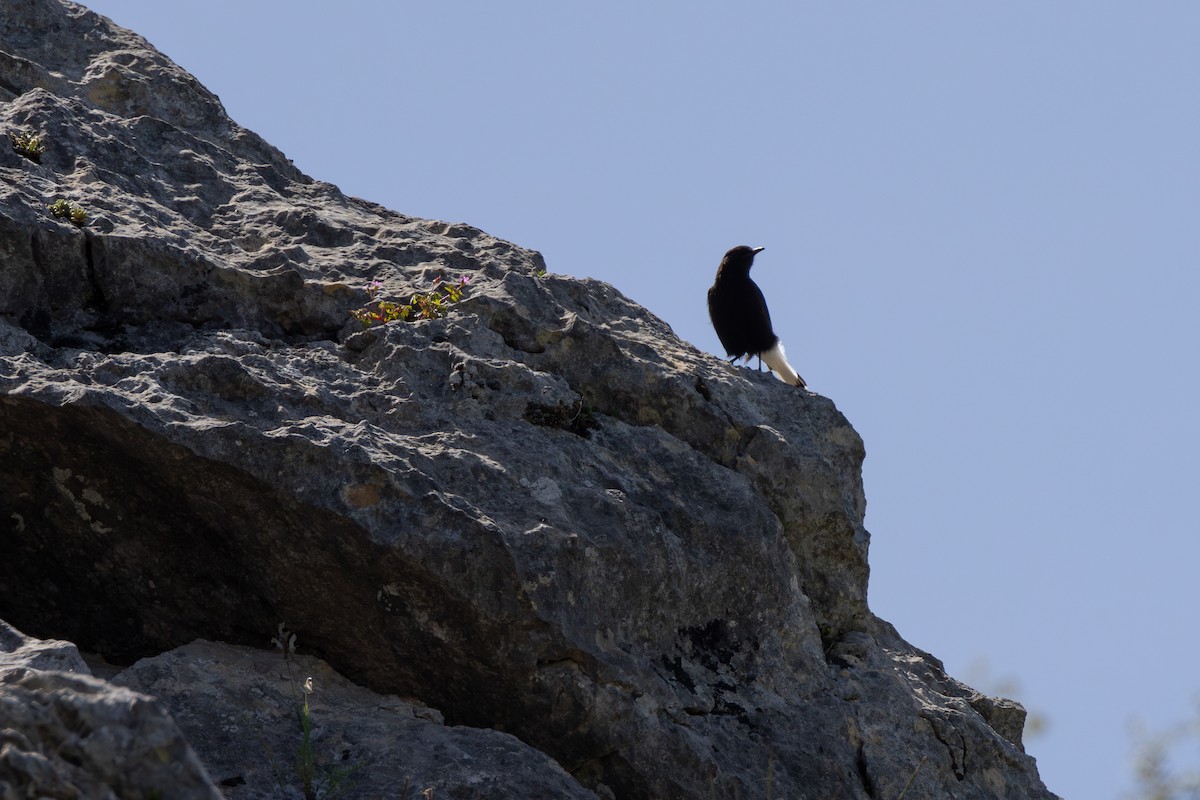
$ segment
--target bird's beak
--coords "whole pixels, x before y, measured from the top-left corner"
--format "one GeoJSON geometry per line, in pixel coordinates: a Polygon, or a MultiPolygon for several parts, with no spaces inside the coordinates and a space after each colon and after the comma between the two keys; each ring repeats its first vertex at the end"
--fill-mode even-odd
{"type": "Polygon", "coordinates": [[[765,247],[758,247],[752,248],[752,252],[756,255],[760,252],[764,250],[766,248],[765,247]]]}

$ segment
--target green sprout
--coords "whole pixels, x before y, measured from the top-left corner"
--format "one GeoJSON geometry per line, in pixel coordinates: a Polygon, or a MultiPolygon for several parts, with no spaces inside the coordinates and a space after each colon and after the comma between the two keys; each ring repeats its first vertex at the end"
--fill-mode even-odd
{"type": "Polygon", "coordinates": [[[456,282],[444,283],[440,277],[435,279],[433,287],[427,292],[414,292],[406,305],[379,297],[383,285],[379,280],[373,280],[365,286],[369,299],[366,305],[349,313],[364,325],[383,324],[397,320],[404,321],[439,318],[447,315],[449,305],[460,301],[470,280],[470,276],[463,276],[456,282]]]}
{"type": "Polygon", "coordinates": [[[14,133],[10,132],[9,137],[14,151],[35,163],[40,163],[41,155],[46,151],[46,145],[40,135],[29,133],[14,133]]]}
{"type": "MultiPolygon", "coordinates": [[[[294,765],[295,773],[305,800],[333,800],[347,791],[349,779],[359,770],[360,765],[322,767],[317,762],[316,749],[313,740],[313,722],[308,698],[315,692],[313,678],[309,675],[300,687],[302,692],[302,705],[298,705],[296,710],[301,736],[294,765]]],[[[280,650],[286,663],[292,690],[295,696],[296,681],[293,675],[292,666],[296,650],[296,634],[286,629],[282,621],[278,626],[278,636],[271,639],[275,647],[280,650]]],[[[276,779],[285,794],[288,790],[284,777],[277,773],[276,779]]]]}
{"type": "Polygon", "coordinates": [[[60,198],[48,206],[49,209],[54,216],[58,218],[67,219],[77,226],[81,227],[87,224],[89,220],[88,213],[81,207],[73,204],[64,199],[60,198]]]}
{"type": "Polygon", "coordinates": [[[309,696],[313,691],[313,681],[310,675],[303,685],[303,705],[298,714],[302,735],[301,742],[297,754],[296,770],[303,786],[303,791],[306,798],[315,798],[314,783],[317,776],[316,756],[311,739],[312,733],[312,723],[309,705],[309,696]]]}

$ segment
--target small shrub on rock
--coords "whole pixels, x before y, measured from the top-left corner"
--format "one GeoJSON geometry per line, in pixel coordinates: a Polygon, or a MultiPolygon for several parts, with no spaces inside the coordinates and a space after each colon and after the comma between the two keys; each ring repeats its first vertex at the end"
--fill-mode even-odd
{"type": "Polygon", "coordinates": [[[42,155],[46,149],[46,145],[41,135],[25,132],[19,134],[10,132],[9,137],[15,152],[35,163],[39,163],[42,155]]]}
{"type": "Polygon", "coordinates": [[[60,218],[67,219],[77,226],[81,227],[87,224],[89,219],[88,213],[81,207],[73,204],[64,199],[60,198],[48,206],[49,210],[55,217],[60,218]]]}
{"type": "Polygon", "coordinates": [[[529,422],[537,426],[558,428],[584,438],[590,438],[590,431],[599,427],[592,410],[585,406],[581,398],[575,405],[563,404],[553,406],[534,403],[528,403],[523,417],[529,422]]]}
{"type": "Polygon", "coordinates": [[[438,277],[429,291],[414,293],[406,305],[379,296],[383,285],[377,279],[367,284],[365,288],[369,296],[369,302],[361,308],[351,311],[352,315],[366,327],[377,323],[382,324],[398,320],[404,321],[439,318],[446,315],[450,305],[461,300],[470,281],[470,276],[463,276],[458,281],[447,283],[438,277]]]}

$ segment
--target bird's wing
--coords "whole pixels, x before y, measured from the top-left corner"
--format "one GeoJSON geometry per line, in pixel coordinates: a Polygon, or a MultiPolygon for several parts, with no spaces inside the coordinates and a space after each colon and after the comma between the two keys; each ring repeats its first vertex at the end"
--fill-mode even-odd
{"type": "Polygon", "coordinates": [[[747,350],[743,343],[739,327],[737,323],[737,310],[729,295],[728,291],[721,291],[726,288],[717,283],[708,292],[708,304],[711,321],[719,339],[728,356],[739,356],[745,354],[747,350]]]}
{"type": "Polygon", "coordinates": [[[752,294],[756,305],[754,312],[756,318],[764,322],[767,330],[773,334],[773,327],[764,294],[755,282],[751,281],[750,284],[753,290],[752,294]]]}

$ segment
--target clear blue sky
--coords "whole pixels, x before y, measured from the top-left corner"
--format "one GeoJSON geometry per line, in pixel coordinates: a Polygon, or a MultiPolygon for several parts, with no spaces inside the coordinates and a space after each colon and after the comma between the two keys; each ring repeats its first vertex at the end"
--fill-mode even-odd
{"type": "Polygon", "coordinates": [[[310,175],[404,213],[471,224],[544,253],[551,271],[606,280],[667,321],[682,338],[719,355],[703,299],[722,252],[734,244],[765,245],[754,267],[792,361],[814,389],[832,398],[865,438],[872,609],[961,678],[1016,681],[1018,698],[1049,721],[1048,731],[1027,743],[1049,788],[1069,798],[1115,798],[1129,785],[1132,720],[1160,728],[1187,717],[1200,686],[1200,538],[1196,519],[1200,229],[1200,4],[1183,2],[799,3],[314,2],[95,0],[89,6],[137,31],[220,95],[230,115],[280,148],[310,175]]]}

